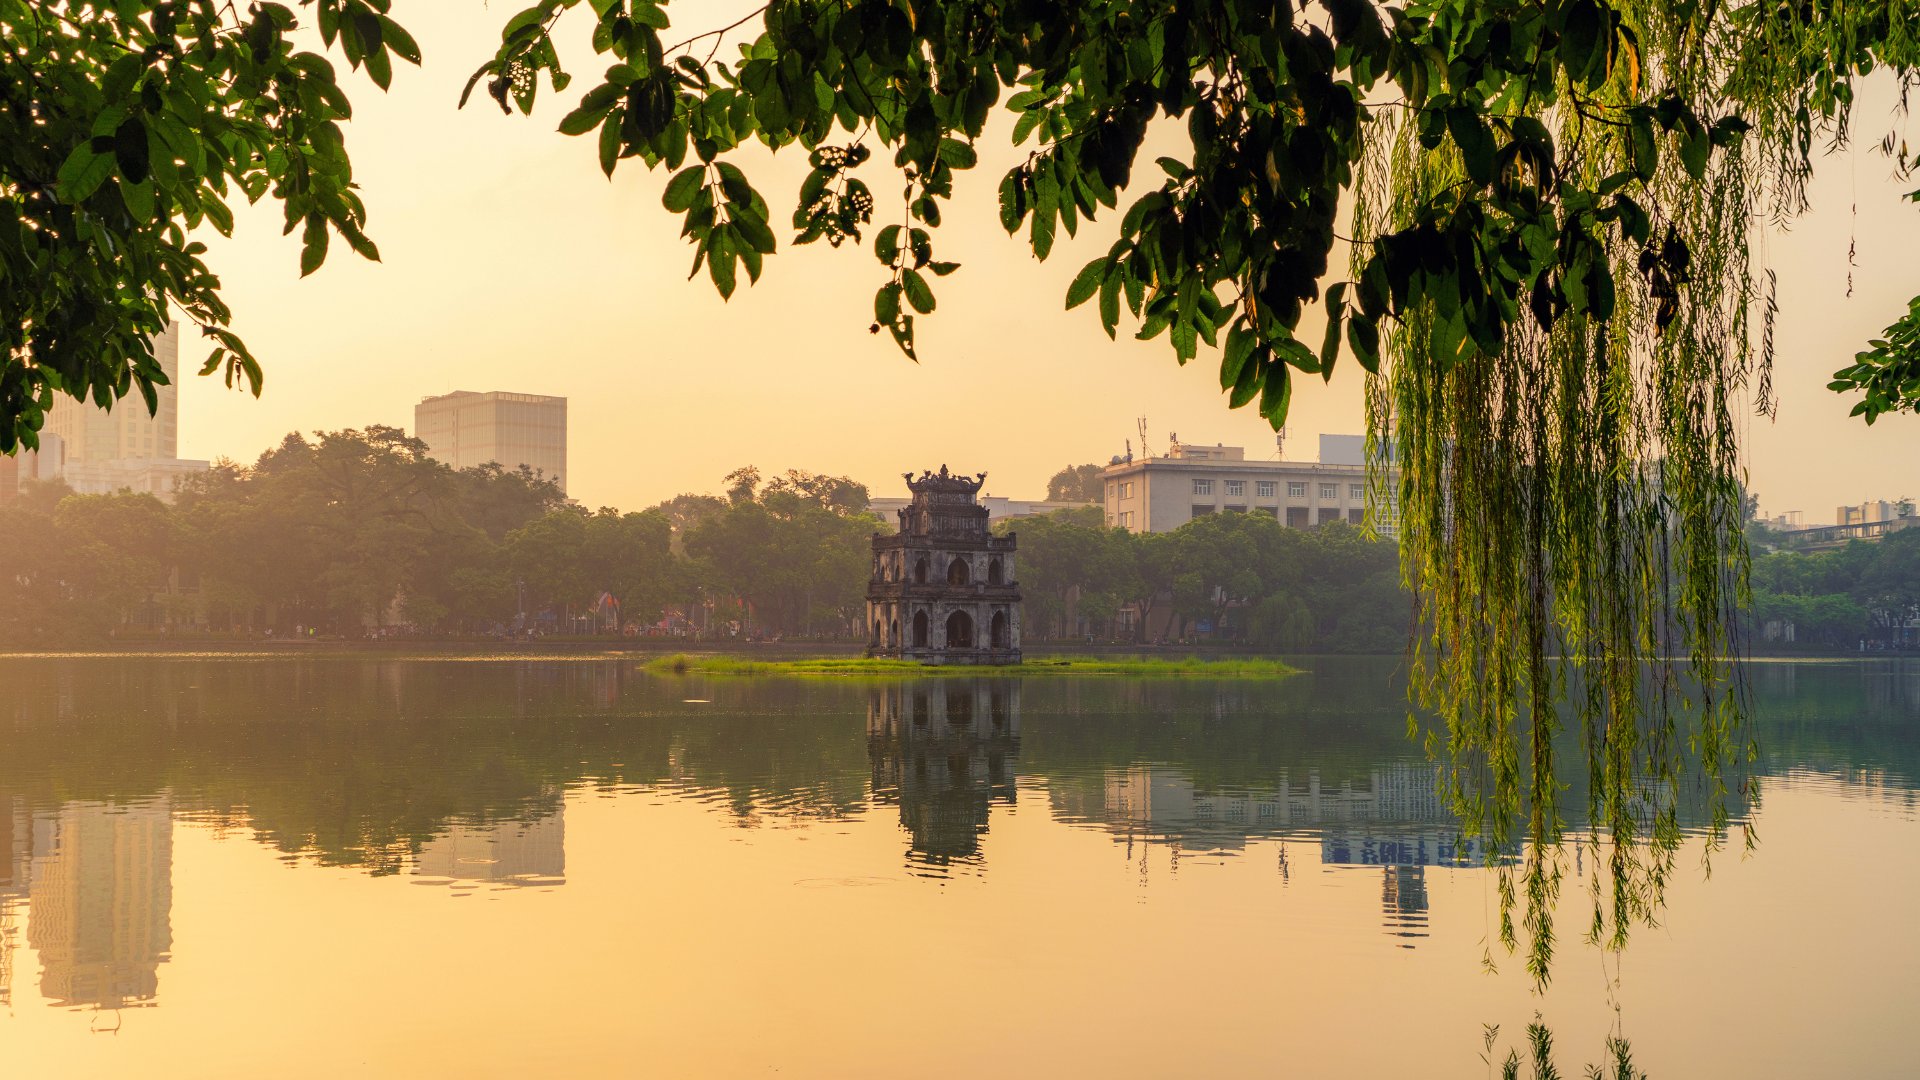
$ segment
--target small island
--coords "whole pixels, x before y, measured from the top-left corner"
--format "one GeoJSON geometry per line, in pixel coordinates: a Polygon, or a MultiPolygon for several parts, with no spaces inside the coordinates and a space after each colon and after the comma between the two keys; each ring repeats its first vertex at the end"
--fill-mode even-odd
{"type": "Polygon", "coordinates": [[[828,657],[787,660],[762,660],[730,655],[675,654],[650,661],[643,670],[656,675],[853,677],[987,677],[1070,676],[1184,677],[1273,679],[1299,674],[1301,670],[1273,657],[1202,658],[1198,657],[1041,657],[993,667],[989,673],[970,666],[930,665],[911,660],[870,657],[828,657]]]}

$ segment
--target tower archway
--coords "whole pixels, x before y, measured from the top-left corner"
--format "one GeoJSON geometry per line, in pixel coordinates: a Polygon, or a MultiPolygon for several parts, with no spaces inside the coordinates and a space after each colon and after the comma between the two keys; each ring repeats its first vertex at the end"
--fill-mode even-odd
{"type": "Polygon", "coordinates": [[[952,586],[965,586],[970,584],[971,568],[966,559],[958,557],[951,560],[947,569],[947,583],[952,586]]]}
{"type": "Polygon", "coordinates": [[[913,646],[917,648],[925,648],[928,644],[928,618],[926,612],[922,610],[915,613],[913,617],[913,646]]]}
{"type": "Polygon", "coordinates": [[[974,623],[970,614],[964,611],[955,611],[948,618],[946,625],[946,644],[949,649],[969,649],[974,647],[974,623]]]}

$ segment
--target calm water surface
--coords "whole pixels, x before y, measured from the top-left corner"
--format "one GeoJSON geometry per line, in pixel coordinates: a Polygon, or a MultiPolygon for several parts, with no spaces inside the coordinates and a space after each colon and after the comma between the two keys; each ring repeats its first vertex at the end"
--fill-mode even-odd
{"type": "Polygon", "coordinates": [[[1312,673],[1279,683],[1115,680],[732,681],[650,677],[629,661],[0,658],[0,1072],[9,1077],[430,1076],[1486,1076],[1536,1017],[1552,1029],[1561,1070],[1581,1076],[1615,1033],[1653,1077],[1915,1076],[1920,889],[1920,667],[1893,662],[1756,665],[1760,799],[1733,808],[1760,838],[1756,852],[1685,850],[1658,929],[1639,930],[1623,956],[1582,945],[1590,867],[1570,854],[1553,985],[1542,995],[1492,939],[1498,915],[1493,873],[1435,802],[1432,767],[1408,742],[1393,662],[1311,659],[1312,673]]]}

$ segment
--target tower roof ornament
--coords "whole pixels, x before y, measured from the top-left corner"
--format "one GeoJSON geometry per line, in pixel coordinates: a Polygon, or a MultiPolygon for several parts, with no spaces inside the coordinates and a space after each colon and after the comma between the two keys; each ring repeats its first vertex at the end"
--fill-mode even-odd
{"type": "Polygon", "coordinates": [[[984,484],[988,474],[983,471],[970,477],[963,474],[951,473],[944,463],[937,474],[929,470],[925,471],[916,479],[911,472],[902,474],[910,490],[917,494],[922,492],[933,493],[975,495],[984,484]]]}

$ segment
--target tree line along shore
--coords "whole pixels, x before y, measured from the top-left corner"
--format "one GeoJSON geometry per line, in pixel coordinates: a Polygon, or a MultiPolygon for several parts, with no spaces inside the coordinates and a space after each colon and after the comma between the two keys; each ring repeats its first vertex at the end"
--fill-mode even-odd
{"type": "MultiPolygon", "coordinates": [[[[858,648],[872,534],[892,527],[868,509],[868,489],[852,479],[795,471],[765,479],[751,467],[727,475],[721,494],[684,494],[637,513],[579,506],[543,477],[493,466],[455,470],[427,456],[424,445],[394,428],[371,428],[289,436],[248,467],[226,462],[184,485],[170,505],[146,494],[75,495],[60,485],[31,485],[0,511],[0,644],[13,649],[193,641],[263,644],[339,642],[608,644],[646,649],[779,643],[858,648]]],[[[999,523],[1017,532],[1026,642],[1147,649],[1170,647],[1290,652],[1391,653],[1405,650],[1414,607],[1401,582],[1396,544],[1344,523],[1292,530],[1263,514],[1210,514],[1162,535],[1107,528],[1096,506],[999,523]]],[[[1920,606],[1920,529],[1828,552],[1756,554],[1749,644],[1758,651],[1904,647],[1910,613],[1920,606]]],[[[1090,468],[1058,472],[1048,494],[1087,495],[1090,468]]]]}

